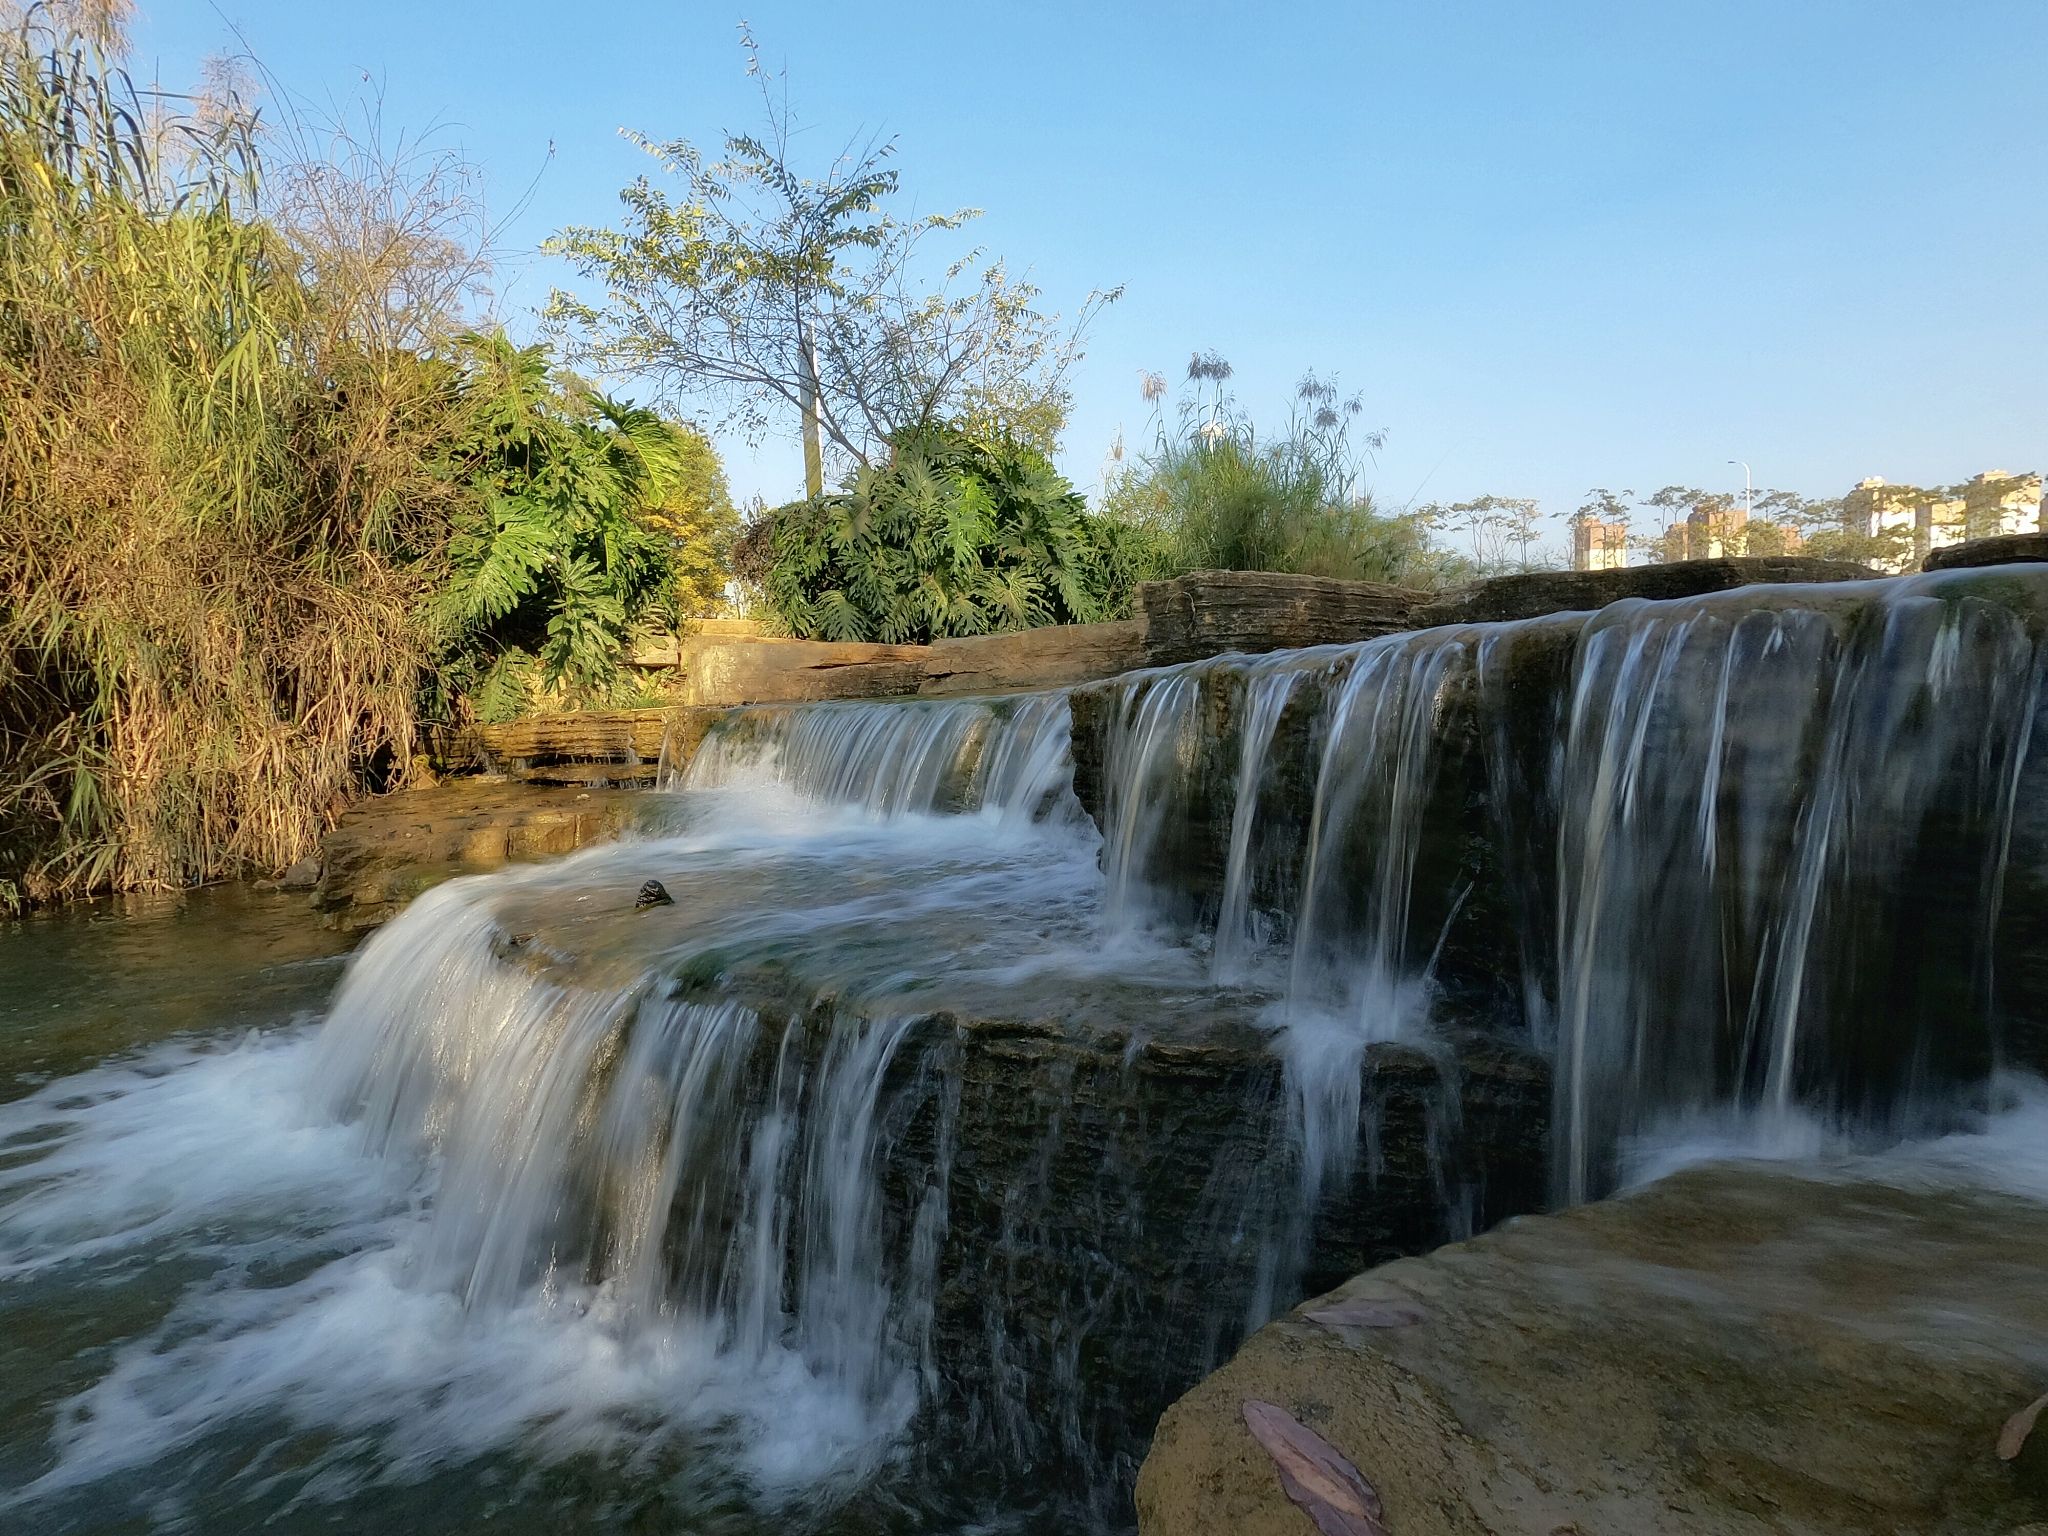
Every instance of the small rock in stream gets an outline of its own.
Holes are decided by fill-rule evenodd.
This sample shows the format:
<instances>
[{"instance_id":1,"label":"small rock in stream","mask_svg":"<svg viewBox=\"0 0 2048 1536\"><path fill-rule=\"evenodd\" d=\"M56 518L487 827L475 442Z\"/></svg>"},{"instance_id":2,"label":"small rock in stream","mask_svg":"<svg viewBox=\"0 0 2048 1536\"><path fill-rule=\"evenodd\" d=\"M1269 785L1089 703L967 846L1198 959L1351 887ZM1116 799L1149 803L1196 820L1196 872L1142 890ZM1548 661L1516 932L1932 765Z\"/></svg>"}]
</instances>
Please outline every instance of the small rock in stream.
<instances>
[{"instance_id":1,"label":"small rock in stream","mask_svg":"<svg viewBox=\"0 0 2048 1536\"><path fill-rule=\"evenodd\" d=\"M658 906L673 905L673 899L659 880L650 878L641 887L635 899L635 910L643 910Z\"/></svg>"}]
</instances>

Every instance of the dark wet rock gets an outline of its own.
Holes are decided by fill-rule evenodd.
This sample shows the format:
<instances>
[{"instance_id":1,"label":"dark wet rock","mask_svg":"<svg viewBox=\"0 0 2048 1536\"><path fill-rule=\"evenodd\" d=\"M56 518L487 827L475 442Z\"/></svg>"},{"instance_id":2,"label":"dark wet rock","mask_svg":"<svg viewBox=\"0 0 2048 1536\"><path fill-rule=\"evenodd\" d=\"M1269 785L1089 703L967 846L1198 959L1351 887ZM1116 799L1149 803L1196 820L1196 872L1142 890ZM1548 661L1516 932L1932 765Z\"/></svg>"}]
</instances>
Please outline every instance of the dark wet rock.
<instances>
[{"instance_id":1,"label":"dark wet rock","mask_svg":"<svg viewBox=\"0 0 2048 1536\"><path fill-rule=\"evenodd\" d=\"M637 911L653 907L674 905L673 898L658 879L649 879L640 888L636 895L634 905Z\"/></svg>"},{"instance_id":2,"label":"dark wet rock","mask_svg":"<svg viewBox=\"0 0 2048 1536\"><path fill-rule=\"evenodd\" d=\"M956 1480L964 1467L987 1494L1086 1502L1111 1526L1128 1520L1130 1483L1157 1416L1277 1306L1392 1256L1423 1251L1538 1205L1544 1196L1549 1070L1537 1053L1475 1035L1448 1043L1371 1045L1362 1061L1354 1169L1304 1214L1291 1094L1254 997L1202 992L1176 998L1108 983L1061 1006L1017 995L1018 1013L984 1012L933 977L934 996L891 1055L875 1101L882 1278L898 1297L929 1297L894 1314L890 1326L907 1330L927 1370L917 1442ZM902 1000L848 1000L781 962L728 962L711 955L672 978L679 999L740 1001L762 1021L733 1097L748 1104L782 1102L795 1120L827 1111L808 1097L835 1049L899 1012ZM615 928L616 918L555 902L501 914L526 940L504 958L600 987L634 968L637 952L607 956L606 934L645 934L658 912ZM686 1298L714 1289L726 1244L745 1204L743 1148L706 1176L730 1181L709 1219L676 1220L673 1290Z\"/></svg>"},{"instance_id":3,"label":"dark wet rock","mask_svg":"<svg viewBox=\"0 0 2048 1536\"><path fill-rule=\"evenodd\" d=\"M1663 600L1697 596L1746 586L1875 580L1870 568L1849 562L1789 556L1725 558L1636 566L1606 571L1539 571L1490 578L1442 594L1415 607L1411 627L1527 619L1560 612L1596 610L1628 598Z\"/></svg>"},{"instance_id":4,"label":"dark wet rock","mask_svg":"<svg viewBox=\"0 0 2048 1536\"><path fill-rule=\"evenodd\" d=\"M1167 1411L1137 1484L1140 1531L1161 1536L1302 1536L1309 1527L1243 1419L1246 1401L1268 1402L1298 1419L1368 1479L1400 1536L1785 1536L2002 1536L2048 1518L2044 1491L1998 1453L2002 1428L2048 1384L2048 1208L2000 1194L1810 1180L1752 1165L1692 1171L1630 1196L1558 1215L1521 1219L1478 1239L1372 1270L1251 1337L1231 1362ZM1427 1315L1408 1327L1335 1330L1308 1315L1369 1305L1418 1309Z\"/></svg>"},{"instance_id":5,"label":"dark wet rock","mask_svg":"<svg viewBox=\"0 0 2048 1536\"><path fill-rule=\"evenodd\" d=\"M2033 562L2048 561L2048 534L2033 533L1998 536L1971 540L1930 552L1923 563L1923 570L1932 571Z\"/></svg>"}]
</instances>

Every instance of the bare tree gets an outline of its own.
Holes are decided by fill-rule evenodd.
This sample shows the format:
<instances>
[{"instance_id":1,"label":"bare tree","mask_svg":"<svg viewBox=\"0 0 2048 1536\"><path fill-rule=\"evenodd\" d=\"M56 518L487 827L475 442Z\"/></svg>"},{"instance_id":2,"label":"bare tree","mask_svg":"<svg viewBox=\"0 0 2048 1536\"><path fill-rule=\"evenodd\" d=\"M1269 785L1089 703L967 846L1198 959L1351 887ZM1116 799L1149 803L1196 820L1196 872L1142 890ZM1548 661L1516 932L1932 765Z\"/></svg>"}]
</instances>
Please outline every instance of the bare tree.
<instances>
[{"instance_id":1,"label":"bare tree","mask_svg":"<svg viewBox=\"0 0 2048 1536\"><path fill-rule=\"evenodd\" d=\"M623 228L570 227L548 242L602 297L556 290L545 313L574 362L602 373L647 380L674 397L712 401L751 442L788 423L846 464L869 465L899 434L943 419L1007 431L1044 449L1054 446L1069 406L1068 378L1090 319L1117 291L1092 293L1071 326L1038 310L1039 290L976 247L933 271L925 250L928 238L958 231L979 215L976 209L899 219L885 208L901 188L891 139L849 143L820 177L793 169L796 130L783 80L763 70L755 41L742 29L749 73L762 83L765 135L729 134L716 160L682 139L661 142L626 133L682 186L674 198L644 176L622 191ZM820 489L821 456L806 455L812 493Z\"/></svg>"}]
</instances>

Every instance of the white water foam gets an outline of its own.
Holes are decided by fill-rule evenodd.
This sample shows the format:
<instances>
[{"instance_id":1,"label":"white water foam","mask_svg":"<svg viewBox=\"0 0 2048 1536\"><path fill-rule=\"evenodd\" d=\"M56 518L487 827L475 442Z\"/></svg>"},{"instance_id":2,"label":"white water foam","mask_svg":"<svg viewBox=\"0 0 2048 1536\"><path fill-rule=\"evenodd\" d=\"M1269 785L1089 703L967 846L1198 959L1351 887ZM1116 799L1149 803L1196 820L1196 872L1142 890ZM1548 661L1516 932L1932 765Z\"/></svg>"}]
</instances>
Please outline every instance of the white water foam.
<instances>
[{"instance_id":1,"label":"white water foam","mask_svg":"<svg viewBox=\"0 0 2048 1536\"><path fill-rule=\"evenodd\" d=\"M908 1416L908 1393L884 1404L818 1375L790 1348L733 1357L702 1322L623 1309L603 1287L534 1286L502 1305L468 1308L450 1288L425 1282L438 1170L430 1160L399 1164L367 1153L359 1128L319 1117L312 1079L320 1054L310 1032L293 1028L215 1048L176 1043L85 1073L0 1108L0 1278L50 1276L81 1284L156 1263L203 1261L212 1276L189 1287L158 1326L116 1348L105 1375L62 1407L53 1438L56 1464L0 1510L157 1462L250 1420L340 1438L326 1475L337 1488L367 1451L380 1478L405 1479L454 1461L512 1448L547 1459L581 1453L642 1458L671 1443L708 1439L758 1494L787 1497L871 1472Z\"/></svg>"},{"instance_id":2,"label":"white water foam","mask_svg":"<svg viewBox=\"0 0 2048 1536\"><path fill-rule=\"evenodd\" d=\"M1955 1111L1962 1128L1927 1138L1881 1142L1867 1126L1845 1130L1811 1111L1724 1107L1664 1117L1622 1146L1623 1187L1637 1188L1695 1167L1728 1163L1764 1163L1819 1178L1865 1180L1902 1186L1989 1190L2048 1205L2048 1081L2024 1072L2004 1072L1991 1079L1980 1105Z\"/></svg>"}]
</instances>

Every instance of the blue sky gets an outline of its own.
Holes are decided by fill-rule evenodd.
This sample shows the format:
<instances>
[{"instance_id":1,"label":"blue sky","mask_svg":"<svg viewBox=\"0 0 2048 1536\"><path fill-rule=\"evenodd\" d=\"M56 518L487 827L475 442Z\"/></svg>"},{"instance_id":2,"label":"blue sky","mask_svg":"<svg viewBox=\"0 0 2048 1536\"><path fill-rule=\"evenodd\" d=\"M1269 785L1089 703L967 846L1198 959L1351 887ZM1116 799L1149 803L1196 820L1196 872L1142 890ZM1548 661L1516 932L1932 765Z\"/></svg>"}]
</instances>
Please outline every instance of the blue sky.
<instances>
[{"instance_id":1,"label":"blue sky","mask_svg":"<svg viewBox=\"0 0 2048 1536\"><path fill-rule=\"evenodd\" d=\"M2048 0L1811 0L1683 5L1450 1L1279 6L958 3L932 6L621 0L595 7L446 0L139 0L138 64L180 84L239 31L270 71L301 97L345 99L378 82L388 124L437 130L479 164L500 214L540 179L504 239L524 256L500 289L515 332L559 275L531 252L555 226L613 219L618 188L647 165L617 129L709 142L758 120L735 29L746 15L823 157L863 130L896 136L907 195L920 211L982 206L977 236L1069 310L1097 286L1126 289L1093 330L1063 459L1076 482L1092 487L1113 435L1144 436L1139 371L1178 373L1194 348L1229 357L1240 403L1275 425L1302 370L1336 371L1390 436L1371 478L1383 501L1534 495L1558 518L1593 484L1648 490L1670 482L1739 489L1743 458L1762 484L1836 495L1862 475L1946 483L1988 467L2047 470ZM793 446L724 444L735 491L780 500L800 488Z\"/></svg>"}]
</instances>

